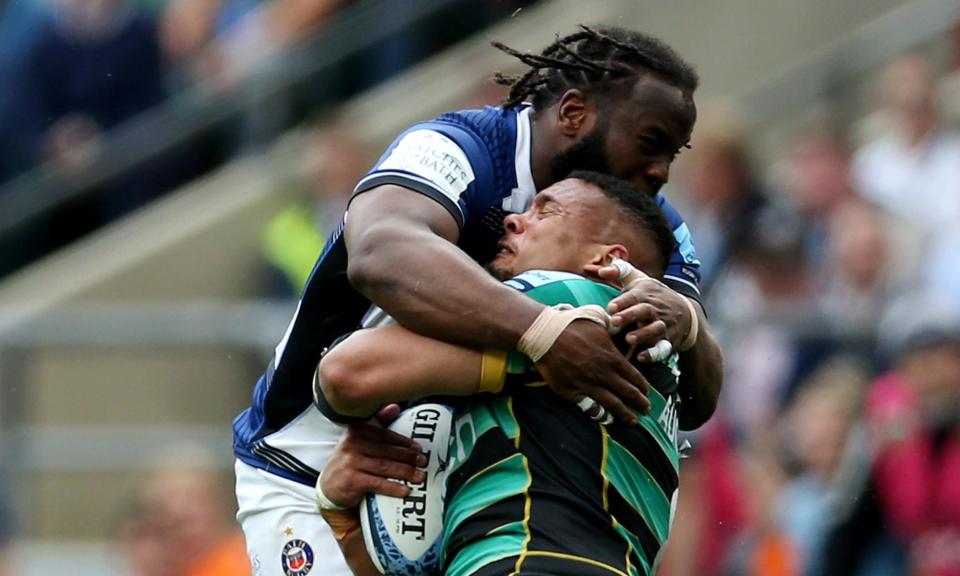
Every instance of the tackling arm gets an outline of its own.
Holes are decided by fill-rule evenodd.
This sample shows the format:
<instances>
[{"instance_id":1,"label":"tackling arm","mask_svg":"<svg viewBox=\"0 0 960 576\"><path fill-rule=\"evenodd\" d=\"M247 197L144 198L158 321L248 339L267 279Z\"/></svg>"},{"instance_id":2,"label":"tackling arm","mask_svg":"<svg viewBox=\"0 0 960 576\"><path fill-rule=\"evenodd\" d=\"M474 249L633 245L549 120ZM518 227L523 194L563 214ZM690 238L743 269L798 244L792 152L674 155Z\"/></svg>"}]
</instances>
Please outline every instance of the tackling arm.
<instances>
[{"instance_id":1,"label":"tackling arm","mask_svg":"<svg viewBox=\"0 0 960 576\"><path fill-rule=\"evenodd\" d=\"M460 236L455 220L439 203L427 197L393 185L385 185L358 195L351 203L348 214L345 238L349 255L348 273L351 284L404 325L419 333L467 346L512 349L543 307L496 281L454 244Z\"/></svg>"},{"instance_id":2,"label":"tackling arm","mask_svg":"<svg viewBox=\"0 0 960 576\"><path fill-rule=\"evenodd\" d=\"M699 317L699 333L696 344L690 349L681 353L679 365L681 370L680 385L680 393L683 407L680 413L680 428L684 430L693 430L706 423L715 411L723 381L723 356L719 345L709 329L705 315L700 305L695 300L693 308Z\"/></svg>"},{"instance_id":3,"label":"tackling arm","mask_svg":"<svg viewBox=\"0 0 960 576\"><path fill-rule=\"evenodd\" d=\"M544 307L494 280L453 243L460 237L456 221L440 204L425 196L395 185L383 185L358 195L350 205L345 233L349 262L348 272L351 284L406 327L426 336L473 348L515 349L520 338ZM645 412L650 404L643 394L649 385L617 350L603 328L591 323L577 322L565 329L537 365L553 392L575 403L586 395L594 398L622 421L634 423L637 418L628 405Z\"/></svg>"},{"instance_id":4,"label":"tackling arm","mask_svg":"<svg viewBox=\"0 0 960 576\"><path fill-rule=\"evenodd\" d=\"M322 360L318 368L320 386L326 401L338 414L349 417L368 417L387 403L433 395L471 395L481 390L482 377L486 375L487 384L482 390L491 390L503 384L506 353L487 352L488 362L484 362L484 353L422 336L399 325L357 331L329 351ZM496 365L499 370L490 370L490 365Z\"/></svg>"}]
</instances>

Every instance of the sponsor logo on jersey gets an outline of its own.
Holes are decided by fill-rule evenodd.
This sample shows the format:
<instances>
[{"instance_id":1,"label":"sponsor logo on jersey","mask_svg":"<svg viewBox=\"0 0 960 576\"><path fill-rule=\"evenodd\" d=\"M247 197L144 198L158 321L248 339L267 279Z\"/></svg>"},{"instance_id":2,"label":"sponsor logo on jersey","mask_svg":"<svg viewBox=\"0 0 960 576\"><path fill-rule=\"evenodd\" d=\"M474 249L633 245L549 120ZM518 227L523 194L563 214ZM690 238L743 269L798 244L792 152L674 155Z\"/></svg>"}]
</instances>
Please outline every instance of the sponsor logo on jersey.
<instances>
[{"instance_id":1,"label":"sponsor logo on jersey","mask_svg":"<svg viewBox=\"0 0 960 576\"><path fill-rule=\"evenodd\" d=\"M376 169L373 173L388 171L392 169L399 170L416 175L431 183L434 187L455 202L475 178L472 168L466 155L456 143L442 134L429 130L416 130L402 137L390 154Z\"/></svg>"},{"instance_id":2,"label":"sponsor logo on jersey","mask_svg":"<svg viewBox=\"0 0 960 576\"><path fill-rule=\"evenodd\" d=\"M694 247L689 229L686 223L683 223L674 230L674 234L678 249L685 263L699 266L700 264Z\"/></svg>"},{"instance_id":3,"label":"sponsor logo on jersey","mask_svg":"<svg viewBox=\"0 0 960 576\"><path fill-rule=\"evenodd\" d=\"M665 407L657 419L658 424L662 428L673 445L677 446L679 417L678 410L678 403L673 396L669 396L667 400Z\"/></svg>"},{"instance_id":4,"label":"sponsor logo on jersey","mask_svg":"<svg viewBox=\"0 0 960 576\"><path fill-rule=\"evenodd\" d=\"M312 549L308 543L299 539L290 539L284 546L281 555L282 567L286 576L305 576L311 571L314 561L314 554Z\"/></svg>"}]
</instances>

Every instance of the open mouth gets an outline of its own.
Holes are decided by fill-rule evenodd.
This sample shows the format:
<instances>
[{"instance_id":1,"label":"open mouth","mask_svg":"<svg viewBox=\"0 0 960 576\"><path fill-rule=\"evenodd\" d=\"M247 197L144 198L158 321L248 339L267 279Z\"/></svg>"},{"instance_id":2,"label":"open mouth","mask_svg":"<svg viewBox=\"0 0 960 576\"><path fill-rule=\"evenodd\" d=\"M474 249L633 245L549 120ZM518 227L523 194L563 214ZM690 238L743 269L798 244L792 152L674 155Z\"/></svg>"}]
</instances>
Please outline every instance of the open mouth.
<instances>
[{"instance_id":1,"label":"open mouth","mask_svg":"<svg viewBox=\"0 0 960 576\"><path fill-rule=\"evenodd\" d=\"M498 243L498 254L515 254L515 250L507 242L502 241Z\"/></svg>"}]
</instances>

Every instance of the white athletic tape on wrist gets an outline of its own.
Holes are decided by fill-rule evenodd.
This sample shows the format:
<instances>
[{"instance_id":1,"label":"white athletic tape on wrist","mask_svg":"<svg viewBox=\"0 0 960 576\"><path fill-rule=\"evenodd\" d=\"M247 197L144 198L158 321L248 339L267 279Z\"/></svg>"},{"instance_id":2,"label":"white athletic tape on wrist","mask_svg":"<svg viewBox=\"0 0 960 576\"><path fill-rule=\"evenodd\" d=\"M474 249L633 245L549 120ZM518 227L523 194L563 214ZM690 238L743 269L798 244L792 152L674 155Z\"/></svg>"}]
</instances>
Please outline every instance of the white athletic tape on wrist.
<instances>
[{"instance_id":1,"label":"white athletic tape on wrist","mask_svg":"<svg viewBox=\"0 0 960 576\"><path fill-rule=\"evenodd\" d=\"M319 509L324 510L340 511L348 509L345 507L337 504L330 500L324 493L322 489L322 471L318 478L315 487L315 494Z\"/></svg>"},{"instance_id":2,"label":"white athletic tape on wrist","mask_svg":"<svg viewBox=\"0 0 960 576\"><path fill-rule=\"evenodd\" d=\"M690 299L683 297L684 300L688 307L691 318L691 326L687 335L677 348L681 352L690 350L697 343L699 328L699 321L696 307Z\"/></svg>"},{"instance_id":3,"label":"white athletic tape on wrist","mask_svg":"<svg viewBox=\"0 0 960 576\"><path fill-rule=\"evenodd\" d=\"M575 320L582 319L591 321L605 328L609 328L609 315L598 305L587 305L574 308L568 304L561 304L556 306L545 308L525 332L518 343L517 349L535 362L539 361L550 349L565 329Z\"/></svg>"}]
</instances>

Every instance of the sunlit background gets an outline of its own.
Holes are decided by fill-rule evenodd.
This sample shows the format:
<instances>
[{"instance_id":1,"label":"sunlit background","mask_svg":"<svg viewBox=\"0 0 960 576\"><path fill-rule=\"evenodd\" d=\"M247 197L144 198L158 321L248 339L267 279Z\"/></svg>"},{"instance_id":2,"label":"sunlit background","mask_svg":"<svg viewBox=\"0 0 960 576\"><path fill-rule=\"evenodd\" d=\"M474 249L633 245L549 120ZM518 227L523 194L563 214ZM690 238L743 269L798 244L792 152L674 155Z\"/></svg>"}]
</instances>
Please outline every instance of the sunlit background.
<instances>
[{"instance_id":1,"label":"sunlit background","mask_svg":"<svg viewBox=\"0 0 960 576\"><path fill-rule=\"evenodd\" d=\"M244 406L294 308L297 294L357 180L402 128L447 110L497 103L505 93L490 81L495 71L516 71L517 62L489 46L492 39L535 52L583 22L635 27L664 39L698 67L700 121L664 192L689 222L703 266L707 311L726 353L726 385L717 416L690 438L693 448L682 466L680 507L662 575L960 575L960 135L960 1L949 0L0 0L0 575L244 576L245 557L233 518L231 420Z\"/></svg>"}]
</instances>

